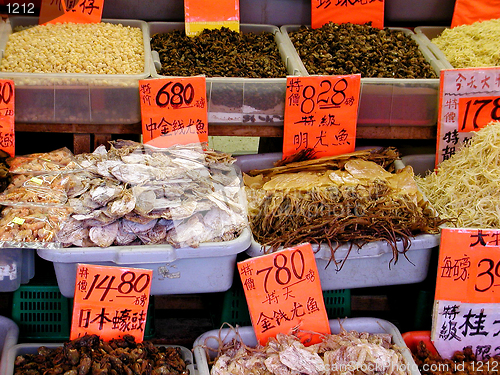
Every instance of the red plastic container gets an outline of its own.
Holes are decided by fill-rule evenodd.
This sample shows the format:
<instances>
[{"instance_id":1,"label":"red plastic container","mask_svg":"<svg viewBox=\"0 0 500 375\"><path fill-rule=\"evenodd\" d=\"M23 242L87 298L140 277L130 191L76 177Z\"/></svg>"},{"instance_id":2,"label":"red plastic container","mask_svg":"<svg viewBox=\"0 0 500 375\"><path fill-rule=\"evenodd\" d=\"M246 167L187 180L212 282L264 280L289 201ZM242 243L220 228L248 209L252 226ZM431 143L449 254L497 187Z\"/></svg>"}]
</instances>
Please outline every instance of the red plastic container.
<instances>
[{"instance_id":1,"label":"red plastic container","mask_svg":"<svg viewBox=\"0 0 500 375\"><path fill-rule=\"evenodd\" d=\"M426 346L431 353L437 355L438 353L433 344L430 338L431 331L412 331L401 334L406 344L412 353L416 353L418 342L423 341Z\"/></svg>"}]
</instances>

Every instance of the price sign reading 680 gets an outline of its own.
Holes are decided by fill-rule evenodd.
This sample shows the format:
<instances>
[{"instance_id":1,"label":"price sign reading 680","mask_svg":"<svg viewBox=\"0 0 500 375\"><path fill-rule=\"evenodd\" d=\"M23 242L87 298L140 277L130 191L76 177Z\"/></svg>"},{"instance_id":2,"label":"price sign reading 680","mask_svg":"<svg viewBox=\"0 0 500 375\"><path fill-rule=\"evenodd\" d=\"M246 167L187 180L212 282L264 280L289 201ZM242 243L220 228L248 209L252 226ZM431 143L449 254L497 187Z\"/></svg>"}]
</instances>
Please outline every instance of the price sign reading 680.
<instances>
[{"instance_id":1,"label":"price sign reading 680","mask_svg":"<svg viewBox=\"0 0 500 375\"><path fill-rule=\"evenodd\" d=\"M253 326L256 336L260 343L264 345L269 337L273 337L278 333L288 333L294 329L325 334L330 333L330 329L323 298L321 286L311 245L307 243L270 254L249 259L238 263L238 268L248 304ZM302 341L308 345L319 341L319 336L304 335L298 334Z\"/></svg>"},{"instance_id":2,"label":"price sign reading 680","mask_svg":"<svg viewBox=\"0 0 500 375\"><path fill-rule=\"evenodd\" d=\"M158 147L168 147L175 144L183 144L203 142L208 142L208 119L206 97L206 81L204 76L195 76L193 77L177 77L142 80L139 81L143 142Z\"/></svg>"},{"instance_id":3,"label":"price sign reading 680","mask_svg":"<svg viewBox=\"0 0 500 375\"><path fill-rule=\"evenodd\" d=\"M71 339L87 334L96 334L105 340L121 337L126 334L135 336L137 342L142 341L147 317L152 274L153 270L79 264L77 271L72 322Z\"/></svg>"}]
</instances>

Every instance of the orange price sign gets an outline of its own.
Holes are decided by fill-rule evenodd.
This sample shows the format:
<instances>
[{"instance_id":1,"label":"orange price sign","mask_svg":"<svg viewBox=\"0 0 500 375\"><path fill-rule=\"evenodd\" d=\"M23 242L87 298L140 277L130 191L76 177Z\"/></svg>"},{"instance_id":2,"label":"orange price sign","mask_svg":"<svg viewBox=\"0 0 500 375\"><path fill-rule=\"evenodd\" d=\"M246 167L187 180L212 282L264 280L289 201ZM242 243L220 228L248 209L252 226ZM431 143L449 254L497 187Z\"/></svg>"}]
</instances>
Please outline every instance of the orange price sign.
<instances>
[{"instance_id":1,"label":"orange price sign","mask_svg":"<svg viewBox=\"0 0 500 375\"><path fill-rule=\"evenodd\" d=\"M326 311L320 281L311 244L307 243L270 254L248 259L237 264L249 308L249 312L257 339L262 345L266 344L268 339L279 333L287 334L298 329L298 335L305 344L312 344L320 341L319 335L301 333L300 330L325 334L330 334L330 328Z\"/></svg>"},{"instance_id":2,"label":"orange price sign","mask_svg":"<svg viewBox=\"0 0 500 375\"><path fill-rule=\"evenodd\" d=\"M15 114L15 86L13 80L0 80L0 148L11 156L15 157L15 120L14 122Z\"/></svg>"},{"instance_id":3,"label":"orange price sign","mask_svg":"<svg viewBox=\"0 0 500 375\"><path fill-rule=\"evenodd\" d=\"M72 323L70 339L72 340L87 334L95 334L100 336L103 340L108 341L114 338L120 338L124 335L133 335L138 343L143 341L148 309L152 275L153 270L132 268L125 268L84 264L78 264L75 289Z\"/></svg>"},{"instance_id":4,"label":"orange price sign","mask_svg":"<svg viewBox=\"0 0 500 375\"><path fill-rule=\"evenodd\" d=\"M52 0L42 0L40 8L39 24L56 23L97 23L101 22L104 0L60 0L56 1Z\"/></svg>"},{"instance_id":5,"label":"orange price sign","mask_svg":"<svg viewBox=\"0 0 500 375\"><path fill-rule=\"evenodd\" d=\"M303 149L313 148L317 157L330 156L351 152L355 150L356 129L360 92L360 74L340 76L323 76L287 77L286 97L284 123L283 150L283 158L294 154Z\"/></svg>"},{"instance_id":6,"label":"orange price sign","mask_svg":"<svg viewBox=\"0 0 500 375\"><path fill-rule=\"evenodd\" d=\"M470 347L478 360L487 360L493 353L491 343L500 332L500 260L500 229L479 229L443 228L441 232L441 243L440 243L431 339L442 358L450 358L456 350L461 350L465 347Z\"/></svg>"},{"instance_id":7,"label":"orange price sign","mask_svg":"<svg viewBox=\"0 0 500 375\"><path fill-rule=\"evenodd\" d=\"M436 156L436 165L450 157L471 138L474 132L482 128L491 122L500 120L500 67L486 67L482 68L470 68L442 70L440 76L440 83L438 111L438 126Z\"/></svg>"},{"instance_id":8,"label":"orange price sign","mask_svg":"<svg viewBox=\"0 0 500 375\"><path fill-rule=\"evenodd\" d=\"M451 24L451 28L462 25L468 25L477 22L500 18L500 9L498 0L455 0L454 11Z\"/></svg>"},{"instance_id":9,"label":"orange price sign","mask_svg":"<svg viewBox=\"0 0 500 375\"><path fill-rule=\"evenodd\" d=\"M195 36L205 29L212 29L226 27L234 31L240 32L239 11L239 0L218 0L215 5L213 1L203 0L184 0L185 18L185 31L187 36Z\"/></svg>"},{"instance_id":10,"label":"orange price sign","mask_svg":"<svg viewBox=\"0 0 500 375\"><path fill-rule=\"evenodd\" d=\"M311 0L311 28L316 29L329 22L337 23L339 24L344 23L363 24L371 22L373 27L382 29L384 26L384 0L339 0L335 1L325 0Z\"/></svg>"},{"instance_id":11,"label":"orange price sign","mask_svg":"<svg viewBox=\"0 0 500 375\"><path fill-rule=\"evenodd\" d=\"M139 80L141 108L143 143L159 147L169 147L175 144L185 144L201 142L208 142L208 120L206 94L206 80L204 76L196 76L192 77L179 77Z\"/></svg>"}]
</instances>

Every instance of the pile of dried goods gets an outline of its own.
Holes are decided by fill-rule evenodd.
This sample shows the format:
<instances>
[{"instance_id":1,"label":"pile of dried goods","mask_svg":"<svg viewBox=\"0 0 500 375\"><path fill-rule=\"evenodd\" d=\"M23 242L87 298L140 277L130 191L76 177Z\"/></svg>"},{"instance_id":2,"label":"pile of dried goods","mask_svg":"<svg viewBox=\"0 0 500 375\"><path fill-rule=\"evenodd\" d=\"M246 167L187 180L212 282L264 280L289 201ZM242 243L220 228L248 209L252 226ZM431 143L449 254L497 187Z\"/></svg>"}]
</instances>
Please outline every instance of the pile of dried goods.
<instances>
[{"instance_id":1,"label":"pile of dried goods","mask_svg":"<svg viewBox=\"0 0 500 375\"><path fill-rule=\"evenodd\" d=\"M455 68L482 67L500 66L500 51L498 47L498 41L500 37L500 19L493 19L478 22L468 25L461 25L451 28L447 28L437 37L431 40L443 53L450 64Z\"/></svg>"},{"instance_id":2,"label":"pile of dried goods","mask_svg":"<svg viewBox=\"0 0 500 375\"><path fill-rule=\"evenodd\" d=\"M189 76L203 74L209 77L235 77L258 78L272 78L285 77L287 73L286 68L282 60L273 34L269 32L255 33L240 33L224 27L217 29L206 29L196 36L190 37L186 35L184 30L175 30L165 33L153 34L151 41L151 49L157 51L160 57L161 67L159 74L167 76Z\"/></svg>"},{"instance_id":3,"label":"pile of dried goods","mask_svg":"<svg viewBox=\"0 0 500 375\"><path fill-rule=\"evenodd\" d=\"M39 246L49 247L52 242L65 246L97 246L155 244L168 243L175 247L196 246L204 242L228 241L238 237L248 224L246 213L246 202L240 174L233 165L235 159L228 154L206 149L201 144L181 145L161 149L130 141L114 141L109 151L102 145L90 154L80 154L75 157L67 149L15 158L11 161L10 170L16 175L11 184L0 197L0 203L8 207L4 209L0 222L5 224L0 232L0 241L10 241L17 247L22 242L35 242Z\"/></svg>"},{"instance_id":4,"label":"pile of dried goods","mask_svg":"<svg viewBox=\"0 0 500 375\"><path fill-rule=\"evenodd\" d=\"M451 374L472 375L486 374L491 375L500 374L500 356L493 356L486 360L482 361L478 361L470 347L465 347L463 351L456 351L452 358L448 359L444 359L438 354L434 354L428 349L422 340L417 345L417 350L413 354L413 358L419 370L422 375L447 375Z\"/></svg>"},{"instance_id":5,"label":"pile of dried goods","mask_svg":"<svg viewBox=\"0 0 500 375\"><path fill-rule=\"evenodd\" d=\"M140 74L144 72L145 56L143 34L140 28L102 22L100 23L63 23L39 25L17 29L9 37L0 66L0 71L5 72L40 73L76 73L99 74Z\"/></svg>"},{"instance_id":6,"label":"pile of dried goods","mask_svg":"<svg viewBox=\"0 0 500 375\"><path fill-rule=\"evenodd\" d=\"M282 247L289 247L301 243L324 244L330 247L335 262L335 249L348 242L361 248L367 242L384 240L393 248L393 261L397 261L399 252L396 241L403 241L403 253L410 247L411 237L423 233L438 233L441 222L417 188L411 166L395 171L394 162L399 156L398 152L392 148L358 151L348 154L303 161L292 162L266 170L253 170L244 175L244 179L247 195L250 226L255 240L269 251L274 251Z\"/></svg>"},{"instance_id":7,"label":"pile of dried goods","mask_svg":"<svg viewBox=\"0 0 500 375\"><path fill-rule=\"evenodd\" d=\"M247 374L352 374L361 373L367 375L383 374L390 375L405 375L410 373L410 365L403 356L401 349L392 343L392 336L388 334L373 334L361 332L343 330L338 334L325 335L320 343L305 347L295 335L277 334L275 338L271 338L265 346L258 345L254 348L248 347L239 339L234 339L225 345L220 338L220 348L211 369L210 375Z\"/></svg>"},{"instance_id":8,"label":"pile of dried goods","mask_svg":"<svg viewBox=\"0 0 500 375\"><path fill-rule=\"evenodd\" d=\"M435 171L425 176L416 178L417 184L442 218L450 220L450 225L454 223L457 227L500 228L500 191L498 187L500 183L500 122L495 121L475 133L467 146L463 147L448 159L441 162Z\"/></svg>"},{"instance_id":9,"label":"pile of dried goods","mask_svg":"<svg viewBox=\"0 0 500 375\"><path fill-rule=\"evenodd\" d=\"M347 23L337 24L330 22L315 30L302 25L298 31L289 32L289 36L303 63L309 74L332 75L359 74L363 77L390 78L436 78L437 76L430 64L423 55L414 39L400 30L375 28L368 24L360 25Z\"/></svg>"},{"instance_id":10,"label":"pile of dried goods","mask_svg":"<svg viewBox=\"0 0 500 375\"><path fill-rule=\"evenodd\" d=\"M55 348L50 348L43 346L39 347L36 354L26 354L17 356L14 365L14 375L70 374L125 374L129 375L138 374L154 374L189 375L186 361L182 357L180 347L155 346L148 340L137 344L134 337L126 335L121 339L114 339L106 343L96 335L86 335Z\"/></svg>"}]
</instances>

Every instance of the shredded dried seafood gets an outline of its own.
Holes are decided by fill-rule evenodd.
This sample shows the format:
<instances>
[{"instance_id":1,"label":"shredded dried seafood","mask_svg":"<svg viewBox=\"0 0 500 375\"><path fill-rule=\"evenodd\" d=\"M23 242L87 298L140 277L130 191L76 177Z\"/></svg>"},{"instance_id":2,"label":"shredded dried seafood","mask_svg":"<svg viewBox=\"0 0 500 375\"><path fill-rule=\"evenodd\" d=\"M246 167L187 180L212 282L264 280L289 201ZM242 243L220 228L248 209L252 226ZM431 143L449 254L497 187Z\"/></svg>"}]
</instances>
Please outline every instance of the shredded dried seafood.
<instances>
[{"instance_id":1,"label":"shredded dried seafood","mask_svg":"<svg viewBox=\"0 0 500 375\"><path fill-rule=\"evenodd\" d=\"M247 374L275 374L279 375L306 374L312 375L329 374L355 374L360 373L368 375L380 374L393 375L405 375L410 373L410 365L403 356L400 348L392 343L392 336L388 334L372 334L364 332L348 331L343 329L337 334L330 334L323 337L321 342L307 347L303 345L295 335L279 334L269 340L265 346L247 347L238 336L226 344L219 336L219 343L218 353L212 365L210 375Z\"/></svg>"},{"instance_id":2,"label":"shredded dried seafood","mask_svg":"<svg viewBox=\"0 0 500 375\"><path fill-rule=\"evenodd\" d=\"M461 148L447 160L442 161L434 172L415 179L420 188L443 219L449 219L451 225L459 227L500 228L500 192L498 188L500 181L500 122L495 121L475 132L467 146Z\"/></svg>"},{"instance_id":3,"label":"shredded dried seafood","mask_svg":"<svg viewBox=\"0 0 500 375\"><path fill-rule=\"evenodd\" d=\"M136 344L134 337L127 335L122 338L105 342L96 335L86 335L74 340L67 342L62 346L51 348L44 346L39 347L37 353L20 355L15 359L13 375L72 374L115 374L119 375L150 374L188 375L190 372L185 361L182 357L180 347L172 346L154 346L151 341L144 341Z\"/></svg>"},{"instance_id":4,"label":"shredded dried seafood","mask_svg":"<svg viewBox=\"0 0 500 375\"><path fill-rule=\"evenodd\" d=\"M353 246L361 247L368 242L384 240L393 248L393 261L397 263L399 252L397 242L402 241L404 254L410 246L412 236L423 233L438 233L441 222L417 188L412 168L408 166L401 170L395 171L394 162L399 156L398 152L393 148L358 151L348 154L331 157L287 163L270 169L249 171L244 177L248 202L249 222L255 240L268 252L306 242L319 245L325 244L331 249L332 259L339 269L345 260L339 261L335 260L335 250L341 245L349 242Z\"/></svg>"}]
</instances>

